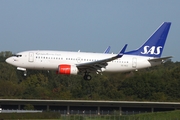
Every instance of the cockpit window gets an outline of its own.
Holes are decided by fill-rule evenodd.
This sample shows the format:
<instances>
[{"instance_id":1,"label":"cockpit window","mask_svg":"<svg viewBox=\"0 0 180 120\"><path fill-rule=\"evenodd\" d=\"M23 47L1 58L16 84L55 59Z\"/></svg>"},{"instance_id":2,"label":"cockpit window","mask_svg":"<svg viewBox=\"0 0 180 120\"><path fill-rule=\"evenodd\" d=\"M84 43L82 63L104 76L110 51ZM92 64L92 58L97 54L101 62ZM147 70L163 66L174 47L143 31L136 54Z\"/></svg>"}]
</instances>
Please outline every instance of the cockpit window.
<instances>
[{"instance_id":1,"label":"cockpit window","mask_svg":"<svg viewBox=\"0 0 180 120\"><path fill-rule=\"evenodd\" d=\"M18 57L22 57L22 55L14 55L12 56Z\"/></svg>"}]
</instances>

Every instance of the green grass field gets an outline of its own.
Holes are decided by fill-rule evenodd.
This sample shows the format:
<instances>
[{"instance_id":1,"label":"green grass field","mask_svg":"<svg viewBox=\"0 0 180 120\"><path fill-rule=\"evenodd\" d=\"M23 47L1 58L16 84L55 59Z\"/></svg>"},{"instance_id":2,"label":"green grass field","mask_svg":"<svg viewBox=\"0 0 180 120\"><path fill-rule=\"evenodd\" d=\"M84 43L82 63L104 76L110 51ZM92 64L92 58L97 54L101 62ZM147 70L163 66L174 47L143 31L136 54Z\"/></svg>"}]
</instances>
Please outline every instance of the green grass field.
<instances>
[{"instance_id":1,"label":"green grass field","mask_svg":"<svg viewBox=\"0 0 180 120\"><path fill-rule=\"evenodd\" d=\"M132 115L116 115L118 114L110 115L61 115L58 113L49 112L47 113L25 113L21 114L17 113L0 113L0 119L9 119L7 120L14 119L26 119L43 120L41 119L48 120L180 120L180 110L175 110L177 111L161 112L147 113Z\"/></svg>"},{"instance_id":2,"label":"green grass field","mask_svg":"<svg viewBox=\"0 0 180 120\"><path fill-rule=\"evenodd\" d=\"M161 112L149 113L138 114L134 115L112 115L96 116L69 116L65 117L61 116L61 119L64 120L180 120L180 111L176 110L178 111Z\"/></svg>"}]
</instances>

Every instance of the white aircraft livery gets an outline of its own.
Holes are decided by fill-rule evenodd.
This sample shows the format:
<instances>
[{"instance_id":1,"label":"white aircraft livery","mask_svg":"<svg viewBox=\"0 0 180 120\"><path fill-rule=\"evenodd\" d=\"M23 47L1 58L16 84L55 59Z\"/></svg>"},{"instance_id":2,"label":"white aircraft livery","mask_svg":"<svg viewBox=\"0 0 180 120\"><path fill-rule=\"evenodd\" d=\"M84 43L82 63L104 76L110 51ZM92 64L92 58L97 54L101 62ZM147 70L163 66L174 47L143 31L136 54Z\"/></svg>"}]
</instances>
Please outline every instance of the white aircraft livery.
<instances>
[{"instance_id":1,"label":"white aircraft livery","mask_svg":"<svg viewBox=\"0 0 180 120\"><path fill-rule=\"evenodd\" d=\"M17 70L23 70L26 77L27 69L46 70L52 70L56 71L57 74L61 74L72 75L83 74L85 80L91 80L92 77L91 77L90 73L96 73L98 74L104 72L115 72L136 71L139 69L150 67L161 64L171 57L172 56L165 57L161 57L164 47L166 40L171 24L170 22L164 22L149 38L142 46L135 50L125 52L127 45L127 43L118 54L111 54L109 53L110 47L107 48L104 53L95 53L83 52L77 51L79 52L59 51L39 50L27 51L21 52L6 59L6 62L17 67Z\"/></svg>"}]
</instances>

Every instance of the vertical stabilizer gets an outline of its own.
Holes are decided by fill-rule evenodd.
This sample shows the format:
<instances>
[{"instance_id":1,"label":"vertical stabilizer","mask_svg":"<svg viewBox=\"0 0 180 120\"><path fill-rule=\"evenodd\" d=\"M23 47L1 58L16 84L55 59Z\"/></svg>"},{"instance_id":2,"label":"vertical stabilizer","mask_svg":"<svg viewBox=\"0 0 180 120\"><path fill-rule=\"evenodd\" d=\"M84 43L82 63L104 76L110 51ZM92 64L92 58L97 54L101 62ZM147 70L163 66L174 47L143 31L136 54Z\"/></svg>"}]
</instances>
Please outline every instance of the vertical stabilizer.
<instances>
[{"instance_id":1,"label":"vertical stabilizer","mask_svg":"<svg viewBox=\"0 0 180 120\"><path fill-rule=\"evenodd\" d=\"M130 51L125 53L125 54L138 55L142 56L157 57L161 57L161 55L163 51L166 40L171 24L170 22L164 22L150 37L141 47L136 50Z\"/></svg>"}]
</instances>

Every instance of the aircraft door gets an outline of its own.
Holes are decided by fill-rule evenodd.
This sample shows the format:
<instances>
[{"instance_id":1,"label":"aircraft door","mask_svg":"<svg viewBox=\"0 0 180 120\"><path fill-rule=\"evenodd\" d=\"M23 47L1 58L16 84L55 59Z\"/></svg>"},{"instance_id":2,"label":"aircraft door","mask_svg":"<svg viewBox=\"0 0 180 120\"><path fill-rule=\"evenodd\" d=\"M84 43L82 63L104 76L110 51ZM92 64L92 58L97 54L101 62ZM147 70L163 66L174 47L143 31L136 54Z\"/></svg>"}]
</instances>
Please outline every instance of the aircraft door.
<instances>
[{"instance_id":1,"label":"aircraft door","mask_svg":"<svg viewBox=\"0 0 180 120\"><path fill-rule=\"evenodd\" d=\"M34 53L33 52L29 52L29 62L33 62L34 60Z\"/></svg>"},{"instance_id":2,"label":"aircraft door","mask_svg":"<svg viewBox=\"0 0 180 120\"><path fill-rule=\"evenodd\" d=\"M132 58L132 68L136 68L137 66L137 58L133 57L135 58Z\"/></svg>"}]
</instances>

